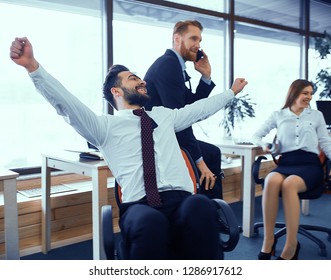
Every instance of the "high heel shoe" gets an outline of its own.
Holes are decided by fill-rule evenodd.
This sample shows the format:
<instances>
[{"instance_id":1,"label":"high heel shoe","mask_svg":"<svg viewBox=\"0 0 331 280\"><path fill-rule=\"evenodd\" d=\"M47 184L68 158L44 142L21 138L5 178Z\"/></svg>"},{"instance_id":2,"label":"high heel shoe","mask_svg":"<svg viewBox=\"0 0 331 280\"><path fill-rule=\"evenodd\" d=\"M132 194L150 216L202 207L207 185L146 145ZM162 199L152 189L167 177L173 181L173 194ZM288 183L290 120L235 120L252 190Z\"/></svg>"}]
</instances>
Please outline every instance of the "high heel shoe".
<instances>
[{"instance_id":1,"label":"high heel shoe","mask_svg":"<svg viewBox=\"0 0 331 280\"><path fill-rule=\"evenodd\" d=\"M260 251L260 253L258 255L258 260L270 260L271 258L271 256L275 256L275 251L277 240L274 236L274 242L272 246L271 251L268 253L267 253Z\"/></svg>"},{"instance_id":2,"label":"high heel shoe","mask_svg":"<svg viewBox=\"0 0 331 280\"><path fill-rule=\"evenodd\" d=\"M297 260L298 260L299 250L300 252L301 246L299 242L297 244L296 250L292 258L288 260ZM276 259L279 260L286 260L288 259L285 259L280 256Z\"/></svg>"}]
</instances>

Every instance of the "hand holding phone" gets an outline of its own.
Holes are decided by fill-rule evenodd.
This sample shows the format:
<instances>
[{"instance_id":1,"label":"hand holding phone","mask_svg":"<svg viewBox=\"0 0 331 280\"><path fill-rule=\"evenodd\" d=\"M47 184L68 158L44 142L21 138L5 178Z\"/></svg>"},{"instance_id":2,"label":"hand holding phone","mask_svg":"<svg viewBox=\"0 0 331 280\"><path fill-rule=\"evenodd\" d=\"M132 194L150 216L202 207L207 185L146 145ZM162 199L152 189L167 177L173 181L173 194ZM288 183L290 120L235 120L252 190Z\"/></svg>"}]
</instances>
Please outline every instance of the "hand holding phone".
<instances>
[{"instance_id":1,"label":"hand holding phone","mask_svg":"<svg viewBox=\"0 0 331 280\"><path fill-rule=\"evenodd\" d=\"M208 57L203 50L199 49L196 54L196 60L192 62L194 62L194 67L196 71L200 72L200 73L205 80L210 80L211 78L211 66L209 62ZM201 59L202 57L202 61Z\"/></svg>"},{"instance_id":2,"label":"hand holding phone","mask_svg":"<svg viewBox=\"0 0 331 280\"><path fill-rule=\"evenodd\" d=\"M198 50L196 60L196 62L200 60L203 56L203 52L200 50Z\"/></svg>"}]
</instances>

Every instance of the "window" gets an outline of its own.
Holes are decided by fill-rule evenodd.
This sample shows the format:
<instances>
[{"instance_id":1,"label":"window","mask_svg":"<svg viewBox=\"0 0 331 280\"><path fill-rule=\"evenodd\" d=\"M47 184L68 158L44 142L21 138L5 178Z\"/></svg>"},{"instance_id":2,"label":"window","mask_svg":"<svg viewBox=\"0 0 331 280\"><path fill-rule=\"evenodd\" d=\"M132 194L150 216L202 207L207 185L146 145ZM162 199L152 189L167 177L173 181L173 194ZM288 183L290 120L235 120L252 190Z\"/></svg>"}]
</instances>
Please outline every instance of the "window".
<instances>
[{"instance_id":1,"label":"window","mask_svg":"<svg viewBox=\"0 0 331 280\"><path fill-rule=\"evenodd\" d=\"M245 0L235 0L235 14L241 16L262 21L287 26L299 28L300 24L300 0L290 0L292 1L284 0L279 0L275 1L271 0L253 0L249 1Z\"/></svg>"},{"instance_id":2,"label":"window","mask_svg":"<svg viewBox=\"0 0 331 280\"><path fill-rule=\"evenodd\" d=\"M226 7L228 0L210 0L206 1L196 0L170 0L166 2L171 2L183 4L201 8L211 10L220 12L224 12L226 11Z\"/></svg>"},{"instance_id":3,"label":"window","mask_svg":"<svg viewBox=\"0 0 331 280\"><path fill-rule=\"evenodd\" d=\"M168 49L172 47L172 31L173 27L177 21L188 19L195 19L200 21L204 27L201 45L204 50L208 55L212 68L212 78L217 86L211 94L215 94L224 91L225 83L225 44L224 35L226 26L223 19L167 8L159 6L142 4L137 4L137 2L117 0L114 3L114 19L113 26L114 46L114 64L119 63L128 66L130 70L136 72L142 79L151 64ZM209 119L194 126L196 133L200 139L205 137L219 138L219 132L218 126L222 118L221 112ZM188 73L191 76L192 86L194 89L202 75L193 69L193 63L187 62L186 64Z\"/></svg>"},{"instance_id":4,"label":"window","mask_svg":"<svg viewBox=\"0 0 331 280\"><path fill-rule=\"evenodd\" d=\"M300 53L301 40L300 36L289 32L249 26L237 23L236 25L234 58L235 77L245 77L249 83L240 95L247 93L256 104L255 108L255 118L246 118L240 130L242 134L243 140L249 140L252 134L262 124L272 111L280 109L284 104L287 92L290 85L294 80L300 78Z\"/></svg>"},{"instance_id":5,"label":"window","mask_svg":"<svg viewBox=\"0 0 331 280\"><path fill-rule=\"evenodd\" d=\"M256 117L251 119L245 119L241 132L248 140L252 133L265 119L272 111L281 108L285 100L288 88L292 81L298 78L302 78L305 66L302 59L304 51L303 38L300 32L304 22L303 7L304 1L295 0L291 1L282 0L278 1L268 0L235 0L234 21L235 19L234 64L229 66L231 59L227 51L230 41L228 37L228 16L223 14L228 12L230 1L202 1L188 0L158 1L158 5L153 5L148 1L114 0L114 17L113 26L114 48L113 55L115 63L122 63L128 66L142 77L151 63L164 52L166 48L171 48L172 26L179 20L195 18L203 23L204 27L202 46L209 56L212 67L212 77L217 86L213 91L212 95L220 92L227 88L228 77L233 66L234 77L246 77L249 83L245 90L256 104L254 108ZM197 139L218 143L225 137L222 123L224 112L222 111L206 120L193 126ZM189 73L195 83L199 80L199 75L192 67L191 63L187 63ZM319 8L313 8L316 1L311 1L313 12L318 17L323 11ZM328 27L329 21L324 16L319 25ZM167 2L176 3L175 8L170 8ZM124 46L132 46L129 53ZM187 11L186 5L193 7ZM200 8L208 10L202 13Z\"/></svg>"},{"instance_id":6,"label":"window","mask_svg":"<svg viewBox=\"0 0 331 280\"><path fill-rule=\"evenodd\" d=\"M8 55L10 45L15 37L28 37L34 48L34 54L45 69L58 79L75 95L97 113L102 113L103 104L102 91L103 74L102 51L102 31L101 0L95 1L77 1L76 5L64 4L68 1L14 1L0 1L1 37L0 53ZM24 69L14 64L8 56L0 64L1 81L0 92L0 119L2 154L0 158L0 166L7 168L16 168L40 166L41 162L41 153L53 153L58 150L86 145L86 141L57 115L55 110L37 93L32 82Z\"/></svg>"},{"instance_id":7,"label":"window","mask_svg":"<svg viewBox=\"0 0 331 280\"><path fill-rule=\"evenodd\" d=\"M113 49L103 50L103 11L104 0L85 0L77 1L55 0L20 0L6 1L0 0L1 31L0 54L7 54L11 42L15 36L27 36L33 44L36 57L45 68L62 82L68 89L89 106L98 114L103 113L102 83L105 76L103 54L107 52L113 63L124 64L143 78L148 67L168 48L172 48L172 28L177 21L185 19L198 19L204 26L202 46L210 58L212 69L212 78L216 86L211 95L221 92L228 87L229 77L244 76L250 82L245 90L256 104L255 108L256 118L245 120L242 132L248 139L250 134L270 112L282 106L289 85L296 78L305 78L302 74L309 65L309 77L312 81L319 70L325 67L316 57L312 45L309 50L309 64L303 60L305 52L304 44L305 22L303 5L308 2L299 0L286 1L260 0L234 0L234 15L227 14L232 0L212 0L208 1L190 0L153 1L147 0L111 0L113 9L110 13L112 30L108 30L108 36L112 36ZM86 142L56 114L55 110L39 96L25 71L17 66L8 57L1 60L0 69L0 124L2 131L2 144L5 148L0 159L0 166L7 168L15 168L40 166L41 153L52 153L59 149L85 146ZM310 36L320 34L325 30L331 33L329 16L331 7L327 0L310 0L309 4L310 10ZM223 111L193 126L198 139L219 143L224 135L222 125ZM201 77L193 68L192 63L187 63L188 70L193 87ZM234 32L233 61L231 41L228 35ZM231 29L228 19L234 19L234 30Z\"/></svg>"},{"instance_id":8,"label":"window","mask_svg":"<svg viewBox=\"0 0 331 280\"><path fill-rule=\"evenodd\" d=\"M114 64L118 63L123 64L129 67L131 71L135 71L142 78L151 64L168 49L172 47L172 31L173 27L177 21L188 19L195 19L200 21L204 27L202 35L203 39L201 45L208 55L213 58L212 62L213 70L218 85L223 89L224 80L222 76L215 73L220 73L224 74L224 51L222 47L224 44L224 21L220 19L168 8L159 6L141 3L134 1L114 0L114 16L113 27L114 49L113 53L114 59ZM189 69L190 75L195 82L200 79L200 75L193 70ZM187 63L187 68L192 68L194 63Z\"/></svg>"},{"instance_id":9,"label":"window","mask_svg":"<svg viewBox=\"0 0 331 280\"><path fill-rule=\"evenodd\" d=\"M325 31L330 35L331 33L331 20L330 22L331 7L330 1L325 1L322 0L318 1L311 1L311 9L310 30L321 33ZM316 77L320 70L326 70L331 74L331 55L329 54L325 59L321 59L318 52L315 49L315 42L314 38L311 38L309 53L309 79L314 82L316 82ZM323 89L323 87L319 87L316 92L313 99L315 101L321 98L319 96ZM311 102L312 107L316 109L316 102Z\"/></svg>"},{"instance_id":10,"label":"window","mask_svg":"<svg viewBox=\"0 0 331 280\"><path fill-rule=\"evenodd\" d=\"M311 1L310 4L310 30L316 32L323 33L324 30L328 31L329 35L331 32L331 23L330 19L331 9L331 2L328 0L317 0L315 1Z\"/></svg>"}]
</instances>

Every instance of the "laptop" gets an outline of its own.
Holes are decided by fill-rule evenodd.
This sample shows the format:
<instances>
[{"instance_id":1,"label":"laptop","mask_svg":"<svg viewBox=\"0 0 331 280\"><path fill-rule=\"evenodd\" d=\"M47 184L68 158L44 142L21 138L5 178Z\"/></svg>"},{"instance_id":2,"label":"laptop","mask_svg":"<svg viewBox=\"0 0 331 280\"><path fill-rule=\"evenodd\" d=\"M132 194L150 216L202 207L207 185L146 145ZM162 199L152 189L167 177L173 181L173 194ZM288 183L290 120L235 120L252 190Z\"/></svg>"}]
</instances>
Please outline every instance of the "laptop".
<instances>
[{"instance_id":1,"label":"laptop","mask_svg":"<svg viewBox=\"0 0 331 280\"><path fill-rule=\"evenodd\" d=\"M66 149L64 150L71 152L79 153L79 157L82 159L95 160L103 160L103 157L98 148L91 144L92 143L87 142L88 149L84 150Z\"/></svg>"},{"instance_id":2,"label":"laptop","mask_svg":"<svg viewBox=\"0 0 331 280\"><path fill-rule=\"evenodd\" d=\"M80 153L79 156L81 159L98 160L103 160L103 156L102 155L98 149L98 148L91 144L92 143L87 142L88 147L88 151L84 152L86 151Z\"/></svg>"}]
</instances>

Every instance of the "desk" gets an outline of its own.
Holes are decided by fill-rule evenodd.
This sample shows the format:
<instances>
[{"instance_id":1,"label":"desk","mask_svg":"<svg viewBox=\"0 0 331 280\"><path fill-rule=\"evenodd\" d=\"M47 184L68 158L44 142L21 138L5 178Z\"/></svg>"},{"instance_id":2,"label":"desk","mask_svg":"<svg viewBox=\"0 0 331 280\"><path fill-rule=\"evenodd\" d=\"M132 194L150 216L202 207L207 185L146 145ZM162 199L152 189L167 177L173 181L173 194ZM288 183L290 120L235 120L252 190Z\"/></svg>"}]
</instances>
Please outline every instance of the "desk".
<instances>
[{"instance_id":1,"label":"desk","mask_svg":"<svg viewBox=\"0 0 331 280\"><path fill-rule=\"evenodd\" d=\"M16 190L17 192L16 183L16 179L19 174L8 170L0 170L0 191L3 191L4 203L4 221L5 243L5 258L9 260L15 260L20 259L19 244L18 218L17 199Z\"/></svg>"},{"instance_id":2,"label":"desk","mask_svg":"<svg viewBox=\"0 0 331 280\"><path fill-rule=\"evenodd\" d=\"M43 155L42 166L42 236L42 249L43 253L47 253L51 248L51 212L50 197L51 175L51 168L62 170L71 173L80 174L86 176L90 176L92 179L92 218L93 240L93 258L98 260L101 259L105 259L105 255L102 246L101 214L101 206L108 204L107 183L107 178L111 176L111 173L105 161L80 160L77 153L64 152L57 155L58 156L50 155Z\"/></svg>"},{"instance_id":3,"label":"desk","mask_svg":"<svg viewBox=\"0 0 331 280\"><path fill-rule=\"evenodd\" d=\"M243 235L247 237L253 236L254 232L254 221L255 199L255 192L256 186L251 174L252 170L252 165L257 155L263 154L262 148L255 145L242 145L234 144L232 140L223 140L221 144L214 144L221 149L222 154L226 154L239 155L241 158L242 171L241 190L241 195L243 203Z\"/></svg>"}]
</instances>

